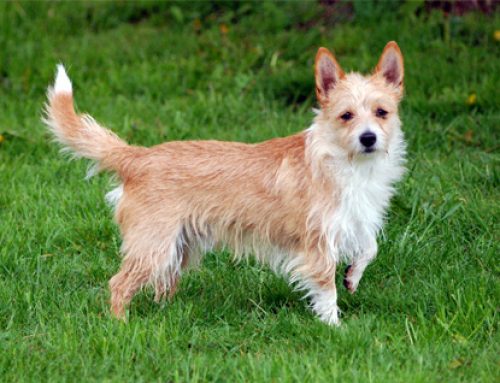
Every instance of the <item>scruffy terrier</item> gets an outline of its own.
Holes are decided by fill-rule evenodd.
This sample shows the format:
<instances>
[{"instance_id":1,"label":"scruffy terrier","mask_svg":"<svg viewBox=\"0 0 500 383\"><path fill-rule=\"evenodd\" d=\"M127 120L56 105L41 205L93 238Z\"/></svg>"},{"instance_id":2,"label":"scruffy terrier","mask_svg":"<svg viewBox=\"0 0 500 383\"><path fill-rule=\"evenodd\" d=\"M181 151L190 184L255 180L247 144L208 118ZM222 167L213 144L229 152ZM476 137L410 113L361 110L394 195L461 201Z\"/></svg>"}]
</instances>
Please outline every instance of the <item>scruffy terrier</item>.
<instances>
[{"instance_id":1,"label":"scruffy terrier","mask_svg":"<svg viewBox=\"0 0 500 383\"><path fill-rule=\"evenodd\" d=\"M58 66L54 88L49 88L45 122L60 143L77 155L96 161L97 170L107 170L117 174L122 183L106 196L115 205L115 217L123 236L122 252L124 257L121 269L110 281L112 314L124 319L126 306L142 286L153 285L156 300L173 295L183 269L198 263L206 251L228 246L238 259L251 255L288 276L290 281L306 291L313 310L323 322L339 325L335 272L337 264L343 261L349 263L343 283L351 293L355 292L365 269L377 254L377 238L396 183L404 172L405 145L397 108L403 94L403 58L397 43L388 42L372 75L365 76L355 73L345 74L332 54L325 48L319 48L315 61L316 94L321 108L310 127L303 132L284 138L276 138L257 144L211 141L169 142L149 148L129 145L87 115L76 115L73 104L72 85L62 65Z\"/></svg>"}]
</instances>

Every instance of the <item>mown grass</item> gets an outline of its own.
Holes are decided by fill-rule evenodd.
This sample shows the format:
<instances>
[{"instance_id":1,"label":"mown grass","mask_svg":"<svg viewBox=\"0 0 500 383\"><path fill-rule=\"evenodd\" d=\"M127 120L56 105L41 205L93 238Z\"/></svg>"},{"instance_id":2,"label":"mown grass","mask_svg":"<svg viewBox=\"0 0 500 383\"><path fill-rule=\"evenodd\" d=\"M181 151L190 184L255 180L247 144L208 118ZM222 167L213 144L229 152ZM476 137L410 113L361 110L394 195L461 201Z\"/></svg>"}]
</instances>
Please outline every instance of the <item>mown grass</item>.
<instances>
[{"instance_id":1,"label":"mown grass","mask_svg":"<svg viewBox=\"0 0 500 383\"><path fill-rule=\"evenodd\" d=\"M438 11L404 15L400 11L367 13L337 15L333 24L320 17L323 8L313 3L248 4L102 3L71 4L14 2L0 5L0 179L0 377L2 381L341 381L409 382L496 381L500 379L498 320L499 296L498 238L499 194L499 107L498 98L500 42L493 38L500 16L474 14L446 17ZM314 97L312 65L316 49L322 45L333 49L345 69L368 71L373 67L386 41L396 39L405 54L407 95L401 112L409 147L408 173L392 206L377 261L368 268L357 295L351 296L339 286L343 326L331 329L315 319L300 296L285 281L255 264L233 264L229 254L208 254L200 271L186 275L173 302L160 305L153 304L151 291L145 291L132 302L128 324L113 320L108 313L107 281L119 268L119 236L103 197L113 182L103 174L87 182L83 180L87 164L82 161L70 162L61 156L40 121L46 87L52 80L56 63L64 62L73 81L79 110L87 111L134 144L151 145L165 140L210 138L253 142L306 129L311 120Z\"/></svg>"}]
</instances>

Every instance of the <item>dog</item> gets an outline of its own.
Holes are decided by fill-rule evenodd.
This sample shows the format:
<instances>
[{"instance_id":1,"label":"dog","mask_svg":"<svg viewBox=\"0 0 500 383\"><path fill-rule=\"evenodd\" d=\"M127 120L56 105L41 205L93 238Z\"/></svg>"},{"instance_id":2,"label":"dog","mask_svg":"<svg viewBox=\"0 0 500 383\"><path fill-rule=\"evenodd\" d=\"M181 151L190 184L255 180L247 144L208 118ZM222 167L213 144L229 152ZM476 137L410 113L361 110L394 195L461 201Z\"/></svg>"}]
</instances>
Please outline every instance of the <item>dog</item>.
<instances>
[{"instance_id":1,"label":"dog","mask_svg":"<svg viewBox=\"0 0 500 383\"><path fill-rule=\"evenodd\" d=\"M395 192L394 184L404 175L405 144L397 108L403 96L403 56L397 44L392 41L386 45L372 74L345 73L328 49L319 47L315 60L316 95L320 107L311 126L298 134L254 144L213 141L172 141L148 148L129 145L112 132L102 127L91 116L75 114L72 85L63 66L58 65L54 87L49 87L45 122L57 141L77 156L93 160L98 169L116 173L122 184L106 195L114 207L114 212L123 240L121 250L124 257L120 271L109 281L111 293L111 312L115 317L125 319L127 306L142 286L153 285L157 302L173 295L182 272L187 268L198 264L204 253L224 247L231 248L237 260L251 255L274 270L288 276L290 283L305 291L314 313L329 325L340 325L335 274L339 262L349 263L343 283L351 293L355 292L365 269L377 255L377 236L381 229L390 200Z\"/></svg>"}]
</instances>

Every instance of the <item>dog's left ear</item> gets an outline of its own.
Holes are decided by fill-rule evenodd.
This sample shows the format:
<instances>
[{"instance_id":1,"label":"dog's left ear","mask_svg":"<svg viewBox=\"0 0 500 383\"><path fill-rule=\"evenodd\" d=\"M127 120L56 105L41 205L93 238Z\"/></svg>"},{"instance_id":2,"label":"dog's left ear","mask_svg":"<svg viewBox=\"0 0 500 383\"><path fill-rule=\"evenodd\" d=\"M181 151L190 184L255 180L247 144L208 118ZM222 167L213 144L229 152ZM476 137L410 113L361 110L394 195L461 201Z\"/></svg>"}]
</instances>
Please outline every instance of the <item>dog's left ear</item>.
<instances>
[{"instance_id":1,"label":"dog's left ear","mask_svg":"<svg viewBox=\"0 0 500 383\"><path fill-rule=\"evenodd\" d=\"M318 51L315 60L315 69L316 93L318 101L322 107L325 107L328 101L328 93L335 87L339 80L345 76L344 72L332 54L328 49L321 47Z\"/></svg>"},{"instance_id":2,"label":"dog's left ear","mask_svg":"<svg viewBox=\"0 0 500 383\"><path fill-rule=\"evenodd\" d=\"M403 87L404 70L403 63L403 57L399 47L395 41L390 41L385 47L377 65L375 69L375 74L383 76L387 82L397 88L402 95Z\"/></svg>"}]
</instances>

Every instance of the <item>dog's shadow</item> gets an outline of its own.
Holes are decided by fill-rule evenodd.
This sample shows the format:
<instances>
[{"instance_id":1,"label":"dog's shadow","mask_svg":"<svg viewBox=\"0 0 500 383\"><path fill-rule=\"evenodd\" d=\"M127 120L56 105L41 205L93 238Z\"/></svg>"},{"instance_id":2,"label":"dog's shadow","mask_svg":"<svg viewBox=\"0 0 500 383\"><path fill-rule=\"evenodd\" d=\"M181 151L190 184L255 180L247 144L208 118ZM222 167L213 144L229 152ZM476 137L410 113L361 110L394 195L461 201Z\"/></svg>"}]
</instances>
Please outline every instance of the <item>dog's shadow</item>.
<instances>
[{"instance_id":1,"label":"dog's shadow","mask_svg":"<svg viewBox=\"0 0 500 383\"><path fill-rule=\"evenodd\" d=\"M147 288L134 298L130 307L130 314L134 316L146 317L170 310L173 312L189 310L189 320L196 324L202 322L208 324L222 321L229 322L238 322L250 317L269 317L278 316L285 312L293 311L305 315L313 315L308 313L308 301L303 299L304 293L296 290L286 282L284 278L263 267L252 261L236 263L230 261L227 255L222 256L218 255L216 261L211 255L204 263L199 270L192 270L183 275L174 297L159 304L154 302L152 289Z\"/></svg>"},{"instance_id":2,"label":"dog's shadow","mask_svg":"<svg viewBox=\"0 0 500 383\"><path fill-rule=\"evenodd\" d=\"M296 290L284 278L253 262L243 262L235 264L228 259L217 260L209 259L206 265L202 266L200 270L193 270L184 275L179 285L178 291L174 297L159 304L154 302L152 289L146 289L135 297L130 306L130 315L142 318L159 315L180 315L192 323L211 325L222 322L231 323L239 323L250 318L276 319L290 313L309 320L314 320L314 315L309 308L310 300L304 297L305 292ZM339 270L337 274L337 281L340 309L347 312L351 315L358 315L363 309L363 305L342 286L343 270ZM182 311L189 312L187 316Z\"/></svg>"}]
</instances>

